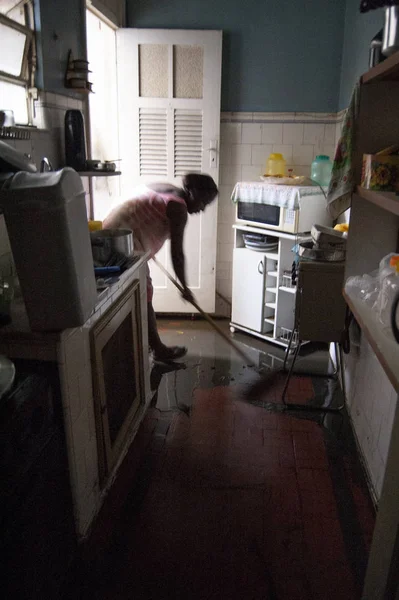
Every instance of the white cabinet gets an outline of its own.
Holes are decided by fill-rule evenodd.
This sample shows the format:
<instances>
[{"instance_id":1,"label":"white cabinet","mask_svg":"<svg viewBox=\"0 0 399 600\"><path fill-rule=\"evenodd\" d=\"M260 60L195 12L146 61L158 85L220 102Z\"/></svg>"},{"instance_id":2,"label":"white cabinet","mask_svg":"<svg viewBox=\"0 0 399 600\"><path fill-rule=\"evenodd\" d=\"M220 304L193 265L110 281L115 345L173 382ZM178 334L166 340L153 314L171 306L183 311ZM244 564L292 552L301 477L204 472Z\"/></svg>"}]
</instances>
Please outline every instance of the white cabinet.
<instances>
[{"instance_id":1,"label":"white cabinet","mask_svg":"<svg viewBox=\"0 0 399 600\"><path fill-rule=\"evenodd\" d=\"M232 318L230 327L233 332L237 329L245 331L263 339L283 346L287 345L294 321L294 309L296 288L291 284L291 273L294 256L291 250L296 241L295 235L244 225L234 225L235 237L233 256ZM276 239L277 249L272 252L260 252L245 248L243 234L251 232L265 234Z\"/></svg>"},{"instance_id":2,"label":"white cabinet","mask_svg":"<svg viewBox=\"0 0 399 600\"><path fill-rule=\"evenodd\" d=\"M266 258L265 256L256 252L252 252L244 248L235 248L233 252L233 288L232 295L233 299L232 308L232 322L239 323L259 333L263 331L263 306L265 291L265 280Z\"/></svg>"}]
</instances>

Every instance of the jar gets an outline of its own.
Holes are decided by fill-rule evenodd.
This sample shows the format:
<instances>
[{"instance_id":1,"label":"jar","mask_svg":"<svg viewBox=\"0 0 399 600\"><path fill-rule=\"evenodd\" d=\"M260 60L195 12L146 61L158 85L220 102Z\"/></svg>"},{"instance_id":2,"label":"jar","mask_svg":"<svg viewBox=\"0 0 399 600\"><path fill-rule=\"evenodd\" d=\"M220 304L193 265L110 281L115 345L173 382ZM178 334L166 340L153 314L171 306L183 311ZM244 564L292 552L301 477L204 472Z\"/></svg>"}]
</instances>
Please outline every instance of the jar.
<instances>
[{"instance_id":1,"label":"jar","mask_svg":"<svg viewBox=\"0 0 399 600\"><path fill-rule=\"evenodd\" d=\"M266 176L282 177L285 175L286 161L281 153L271 153L267 161L266 168Z\"/></svg>"},{"instance_id":2,"label":"jar","mask_svg":"<svg viewBox=\"0 0 399 600\"><path fill-rule=\"evenodd\" d=\"M312 163L311 168L311 179L315 182L322 186L328 186L331 179L331 175L333 164L329 157L325 155L318 155Z\"/></svg>"}]
</instances>

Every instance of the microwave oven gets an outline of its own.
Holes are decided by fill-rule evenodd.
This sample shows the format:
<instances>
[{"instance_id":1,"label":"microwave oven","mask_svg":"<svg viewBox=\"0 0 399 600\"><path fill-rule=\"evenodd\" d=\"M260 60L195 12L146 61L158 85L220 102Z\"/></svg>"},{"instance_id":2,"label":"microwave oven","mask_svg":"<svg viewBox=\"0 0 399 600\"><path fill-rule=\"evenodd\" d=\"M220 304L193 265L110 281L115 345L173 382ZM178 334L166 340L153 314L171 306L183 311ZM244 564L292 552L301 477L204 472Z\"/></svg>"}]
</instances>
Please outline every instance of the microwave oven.
<instances>
[{"instance_id":1,"label":"microwave oven","mask_svg":"<svg viewBox=\"0 0 399 600\"><path fill-rule=\"evenodd\" d=\"M236 208L236 221L243 224L286 232L294 234L298 233L309 232L314 224L330 226L332 221L327 211L326 201L324 197L316 196L309 196L302 199L300 208L296 209L290 209L265 203L247 202L238 200Z\"/></svg>"}]
</instances>

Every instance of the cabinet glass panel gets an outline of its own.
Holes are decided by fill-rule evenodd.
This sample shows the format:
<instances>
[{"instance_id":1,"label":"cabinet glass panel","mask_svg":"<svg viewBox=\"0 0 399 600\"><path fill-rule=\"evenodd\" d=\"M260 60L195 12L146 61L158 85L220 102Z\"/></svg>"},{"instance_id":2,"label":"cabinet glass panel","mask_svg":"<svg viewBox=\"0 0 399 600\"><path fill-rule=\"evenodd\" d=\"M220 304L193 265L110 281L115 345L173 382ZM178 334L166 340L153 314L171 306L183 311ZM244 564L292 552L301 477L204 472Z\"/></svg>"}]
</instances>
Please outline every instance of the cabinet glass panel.
<instances>
[{"instance_id":1,"label":"cabinet glass panel","mask_svg":"<svg viewBox=\"0 0 399 600\"><path fill-rule=\"evenodd\" d=\"M129 313L102 349L102 357L104 373L104 379L110 438L112 444L113 444L123 423L137 396L136 375L135 371L133 331L131 313Z\"/></svg>"}]
</instances>

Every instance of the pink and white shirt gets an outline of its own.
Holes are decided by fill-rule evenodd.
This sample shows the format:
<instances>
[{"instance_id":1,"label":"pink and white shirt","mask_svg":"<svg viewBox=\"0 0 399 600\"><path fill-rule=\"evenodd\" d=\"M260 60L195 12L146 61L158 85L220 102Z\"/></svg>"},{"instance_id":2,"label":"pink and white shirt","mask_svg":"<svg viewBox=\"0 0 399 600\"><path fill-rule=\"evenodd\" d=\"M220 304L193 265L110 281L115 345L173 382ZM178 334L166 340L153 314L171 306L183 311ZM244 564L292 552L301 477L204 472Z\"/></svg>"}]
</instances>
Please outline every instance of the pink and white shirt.
<instances>
[{"instance_id":1,"label":"pink and white shirt","mask_svg":"<svg viewBox=\"0 0 399 600\"><path fill-rule=\"evenodd\" d=\"M137 195L115 208L106 218L103 223L103 228L127 228L133 230L134 246L137 251L150 251L152 257L156 255L170 236L170 224L167 214L167 205L171 201L181 204L186 208L186 204L184 199L174 194L156 192L146 187L141 186L138 190Z\"/></svg>"}]
</instances>

